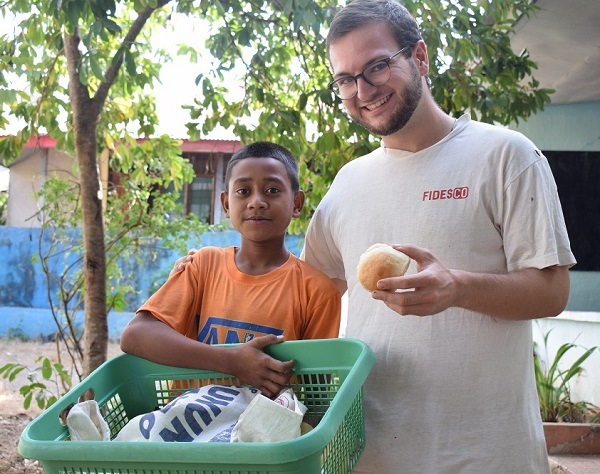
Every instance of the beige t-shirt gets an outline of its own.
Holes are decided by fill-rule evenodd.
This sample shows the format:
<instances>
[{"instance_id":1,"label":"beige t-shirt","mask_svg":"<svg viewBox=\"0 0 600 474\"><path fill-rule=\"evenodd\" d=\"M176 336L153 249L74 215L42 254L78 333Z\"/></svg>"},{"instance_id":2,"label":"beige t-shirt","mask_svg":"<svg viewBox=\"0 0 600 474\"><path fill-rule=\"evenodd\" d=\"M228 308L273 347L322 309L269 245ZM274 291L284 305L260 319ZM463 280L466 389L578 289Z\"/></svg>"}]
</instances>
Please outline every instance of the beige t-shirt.
<instances>
[{"instance_id":1,"label":"beige t-shirt","mask_svg":"<svg viewBox=\"0 0 600 474\"><path fill-rule=\"evenodd\" d=\"M331 277L348 281L348 324L345 335L366 341L375 352L378 360L365 385L367 447L355 472L388 473L548 473L548 464L533 374L531 321L505 321L454 307L433 317L400 316L375 299L356 282L356 267L361 253L374 243L405 243L428 248L449 268L491 273L574 263L554 182L546 159L530 140L515 132L471 121L466 114L448 136L429 148L416 153L382 148L349 163L339 172L315 214L308 229L303 258ZM408 273L417 272L413 263Z\"/></svg>"}]
</instances>

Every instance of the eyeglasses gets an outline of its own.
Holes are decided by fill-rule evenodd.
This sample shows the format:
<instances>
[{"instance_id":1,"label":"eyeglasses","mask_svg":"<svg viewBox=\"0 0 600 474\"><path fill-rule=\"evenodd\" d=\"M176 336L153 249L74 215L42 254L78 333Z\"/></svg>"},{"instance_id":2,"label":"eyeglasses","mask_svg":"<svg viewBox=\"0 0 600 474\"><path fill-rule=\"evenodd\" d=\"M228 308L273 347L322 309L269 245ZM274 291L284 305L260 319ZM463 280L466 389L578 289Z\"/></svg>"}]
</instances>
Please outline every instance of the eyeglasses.
<instances>
[{"instance_id":1,"label":"eyeglasses","mask_svg":"<svg viewBox=\"0 0 600 474\"><path fill-rule=\"evenodd\" d=\"M377 86L385 83L391 78L391 72L389 64L393 59L411 47L412 46L406 46L387 58L375 62L365 67L360 74L353 76L350 75L341 77L330 83L329 87L340 99L345 100L353 98L358 92L357 80L362 77L365 81L372 86Z\"/></svg>"}]
</instances>

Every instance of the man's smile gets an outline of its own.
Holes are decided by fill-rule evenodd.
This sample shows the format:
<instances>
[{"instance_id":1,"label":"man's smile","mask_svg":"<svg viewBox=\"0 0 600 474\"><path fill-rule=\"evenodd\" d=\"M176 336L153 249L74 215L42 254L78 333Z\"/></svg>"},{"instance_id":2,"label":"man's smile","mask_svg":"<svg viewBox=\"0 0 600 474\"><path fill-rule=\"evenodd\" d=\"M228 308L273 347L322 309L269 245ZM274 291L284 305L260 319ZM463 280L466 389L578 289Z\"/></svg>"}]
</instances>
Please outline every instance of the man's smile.
<instances>
[{"instance_id":1,"label":"man's smile","mask_svg":"<svg viewBox=\"0 0 600 474\"><path fill-rule=\"evenodd\" d=\"M390 99L391 95L391 94L387 96L385 96L384 98L377 100L379 101L367 105L364 107L371 111L379 107L385 103Z\"/></svg>"}]
</instances>

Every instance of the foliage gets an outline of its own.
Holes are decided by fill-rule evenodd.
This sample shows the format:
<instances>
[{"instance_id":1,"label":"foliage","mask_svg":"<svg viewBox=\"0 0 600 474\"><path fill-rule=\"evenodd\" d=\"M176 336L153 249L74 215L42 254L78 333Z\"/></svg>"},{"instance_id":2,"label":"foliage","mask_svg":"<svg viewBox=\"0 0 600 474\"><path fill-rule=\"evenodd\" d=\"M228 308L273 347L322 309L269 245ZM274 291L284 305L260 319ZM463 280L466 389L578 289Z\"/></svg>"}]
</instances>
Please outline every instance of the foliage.
<instances>
[{"instance_id":1,"label":"foliage","mask_svg":"<svg viewBox=\"0 0 600 474\"><path fill-rule=\"evenodd\" d=\"M5 225L7 216L7 205L8 193L6 192L0 192L0 225Z\"/></svg>"},{"instance_id":2,"label":"foliage","mask_svg":"<svg viewBox=\"0 0 600 474\"><path fill-rule=\"evenodd\" d=\"M325 0L284 0L273 2L250 0L234 2L224 0L210 1L200 2L210 23L210 36L206 45L217 60L211 70L200 74L196 79L203 93L190 108L194 121L188 125L190 135L198 138L218 126L231 127L243 142L262 139L274 140L289 148L300 160L301 185L307 192L307 204L302 218L292 222L292 232L302 231L336 173L346 162L378 146L378 139L343 116L341 103L327 87L331 75L326 56L324 39L328 25L338 7L335 3ZM433 95L442 109L456 117L466 111L481 121L505 124L527 117L548 103L550 90L542 89L531 75L535 67L526 51L514 53L510 48L510 36L517 20L530 14L537 6L528 0L470 1L442 2L431 0L403 2L420 23L430 56L430 74ZM244 91L242 99L234 100L228 95L223 79L230 71L239 69Z\"/></svg>"},{"instance_id":3,"label":"foliage","mask_svg":"<svg viewBox=\"0 0 600 474\"><path fill-rule=\"evenodd\" d=\"M552 362L544 366L537 347L534 343L534 370L542 420L546 422L582 422L591 409L597 411L597 407L585 401L573 401L571 397L569 383L572 378L578 375L583 371L582 364L597 348L596 346L589 348L566 369L561 369L559 366L564 356L570 351L578 346L573 343L566 343L560 346ZM548 361L548 340L551 330L544 335L544 348L546 357Z\"/></svg>"},{"instance_id":4,"label":"foliage","mask_svg":"<svg viewBox=\"0 0 600 474\"><path fill-rule=\"evenodd\" d=\"M188 247L189 235L200 235L206 226L193 216L170 218L177 212L179 205L174 194L161 192L167 187L180 189L185 181L193 179L193 170L190 163L181 158L178 143L166 137L157 140L140 143L133 141L114 146L112 168L121 182L110 182L107 190L105 251L107 256L107 310L123 310L126 303L138 290L129 283L138 279L134 273L142 263L143 256L156 257L156 252L140 252L141 247L148 248L160 240L161 248L173 248L184 254ZM84 350L82 346L82 328L76 325L77 314L81 312L83 303L84 279L82 268L83 253L80 228L81 218L78 180L72 175L50 175L36 198L43 204L38 214L42 227L38 244L38 256L47 281L49 307L57 329L56 337L69 354L78 380L84 376L82 365ZM128 265L133 261L138 265Z\"/></svg>"},{"instance_id":5,"label":"foliage","mask_svg":"<svg viewBox=\"0 0 600 474\"><path fill-rule=\"evenodd\" d=\"M118 2L111 0L89 0L85 2L33 2L22 0L11 0L0 3L0 13L3 18L14 18L12 34L0 37L1 60L0 65L0 127L6 126L9 117L20 119L24 127L13 136L0 140L0 155L7 164L14 160L31 135L48 134L57 140L57 149L77 156L78 197L72 203L81 214L82 277L78 295L83 294L85 316L84 373L88 374L105 360L108 333L107 314L110 302L106 300L107 284L106 272L112 261L104 249L114 247L117 242L128 243L127 224L123 229L105 229L104 205L99 184L98 154L110 150L116 163L133 155L145 146L151 147L154 161L166 158L165 163L173 166L165 171L166 180L190 179L178 149L176 159L171 159L177 142L168 138L151 139L157 120L151 86L157 79L161 64L167 60L162 50L152 44L151 36L156 25L168 20L169 11L162 8L169 0ZM161 180L153 175L156 188L143 189L142 174L146 171L152 172L157 165L140 162L136 156L129 171L140 184L137 197L147 197L159 188ZM154 222L147 222L126 203L120 210L128 220L154 226ZM134 137L153 142L133 148ZM65 225L66 219L57 212L54 224ZM123 193L131 199L135 188ZM26 83L28 87L19 87L19 81ZM157 216L158 222L167 216ZM68 293L67 300L75 293Z\"/></svg>"},{"instance_id":6,"label":"foliage","mask_svg":"<svg viewBox=\"0 0 600 474\"><path fill-rule=\"evenodd\" d=\"M27 376L29 383L20 387L20 393L24 398L23 405L25 409L28 409L34 399L40 409L46 409L52 405L63 395L68 392L72 385L72 378L71 374L67 372L62 364L58 362L54 363L45 356L41 356L35 360L41 365L31 369L22 364L8 363L0 368L0 374L3 378L13 382L21 372L25 370L29 371Z\"/></svg>"}]
</instances>

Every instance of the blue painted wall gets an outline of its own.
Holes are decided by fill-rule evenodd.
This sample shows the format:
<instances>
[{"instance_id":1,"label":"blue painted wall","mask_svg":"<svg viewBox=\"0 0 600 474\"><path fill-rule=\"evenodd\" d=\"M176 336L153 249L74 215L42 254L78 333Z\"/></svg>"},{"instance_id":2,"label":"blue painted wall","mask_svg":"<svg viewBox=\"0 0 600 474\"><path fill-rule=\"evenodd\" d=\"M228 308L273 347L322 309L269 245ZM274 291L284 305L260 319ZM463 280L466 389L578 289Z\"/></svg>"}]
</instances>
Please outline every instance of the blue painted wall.
<instances>
[{"instance_id":1,"label":"blue painted wall","mask_svg":"<svg viewBox=\"0 0 600 474\"><path fill-rule=\"evenodd\" d=\"M24 228L0 226L0 336L10 334L30 337L47 336L54 333L56 329L48 298L48 292L55 292L56 288L51 285L50 290L38 256L40 247L46 252L50 241L47 234L42 234L40 228ZM135 310L165 281L176 259L182 256L181 253L162 247L158 240L141 248L141 264L131 260L119 262L119 266L127 276L123 284L131 285L138 292L127 295L125 311L109 313L110 337L116 338ZM197 248L205 246L225 247L240 244L239 234L233 230L204 232L199 238L190 238L188 248ZM302 236L287 236L286 245L291 252L298 256L302 247ZM71 263L77 261L77 255L68 255L59 264ZM76 323L82 326L83 313L76 318Z\"/></svg>"},{"instance_id":2,"label":"blue painted wall","mask_svg":"<svg viewBox=\"0 0 600 474\"><path fill-rule=\"evenodd\" d=\"M48 244L48 240L40 239L40 228L21 228L0 226L0 336L10 334L30 337L47 336L53 334L57 329L50 309L46 279L37 258L39 245L44 249ZM165 281L176 259L180 257L180 253L161 247L160 242L154 242L139 250L142 254L141 265L133 261L120 262L120 266L131 276L125 283L139 290L137 294L130 294L126 299L126 307L123 312L110 312L109 317L109 337L118 338L122 329L138 307ZM585 272L571 271L571 294L567 307L567 311L600 312L600 272ZM240 244L240 238L236 231L231 230L206 232L198 238L191 238L188 248L198 248L204 246L214 246L223 247ZM303 236L288 236L286 242L287 248L296 255L300 255ZM83 327L83 316L81 311L75 323ZM71 255L70 262L77 258Z\"/></svg>"}]
</instances>

